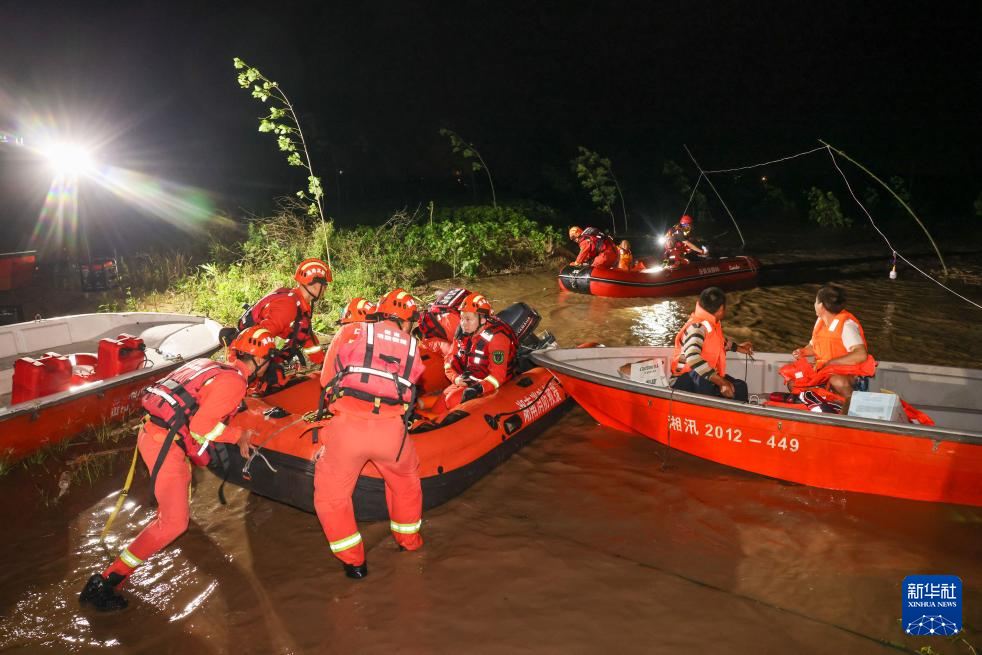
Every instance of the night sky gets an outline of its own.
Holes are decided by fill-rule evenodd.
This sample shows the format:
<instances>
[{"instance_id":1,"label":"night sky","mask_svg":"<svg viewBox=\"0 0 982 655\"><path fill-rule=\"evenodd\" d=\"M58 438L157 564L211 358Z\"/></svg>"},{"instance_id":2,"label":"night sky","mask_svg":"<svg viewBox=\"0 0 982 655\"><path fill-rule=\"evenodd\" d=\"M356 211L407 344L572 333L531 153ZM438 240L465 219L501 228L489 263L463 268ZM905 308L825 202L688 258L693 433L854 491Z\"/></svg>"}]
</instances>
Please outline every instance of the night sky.
<instances>
[{"instance_id":1,"label":"night sky","mask_svg":"<svg viewBox=\"0 0 982 655\"><path fill-rule=\"evenodd\" d=\"M261 106L236 84L232 58L238 55L280 83L299 110L329 197L329 208L344 222L358 205L394 208L456 193L452 171L461 168L436 130L449 126L479 145L505 195L563 203L555 178L569 178L569 160L582 143L610 157L636 210L657 205L655 180L666 158L690 166L681 145L687 142L707 169L746 164L810 148L822 137L886 175L903 175L935 190L935 206L969 207L982 188L982 60L978 48L982 16L981 3L755 2L347 2L5 2L0 3L0 131L16 131L24 115L48 116L70 133L105 135L98 157L115 164L211 191L224 209L265 211L273 198L299 188L297 170L286 167L270 136L255 131ZM16 247L14 235L36 214L48 183L36 166L0 144L0 219L9 225L3 246ZM337 203L335 170L343 170L340 207Z\"/></svg>"}]
</instances>

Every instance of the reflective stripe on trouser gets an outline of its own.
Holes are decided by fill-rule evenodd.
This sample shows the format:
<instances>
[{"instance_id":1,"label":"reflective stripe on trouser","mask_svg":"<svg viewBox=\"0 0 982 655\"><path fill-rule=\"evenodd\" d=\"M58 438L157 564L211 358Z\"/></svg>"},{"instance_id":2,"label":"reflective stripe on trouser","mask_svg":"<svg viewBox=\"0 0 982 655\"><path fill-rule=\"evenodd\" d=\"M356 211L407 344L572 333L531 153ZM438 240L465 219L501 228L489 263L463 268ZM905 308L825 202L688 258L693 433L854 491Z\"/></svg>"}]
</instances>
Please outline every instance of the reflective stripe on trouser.
<instances>
[{"instance_id":1,"label":"reflective stripe on trouser","mask_svg":"<svg viewBox=\"0 0 982 655\"><path fill-rule=\"evenodd\" d=\"M411 438L407 438L399 462L395 460L402 441L404 426L400 416L382 417L345 410L332 418L323 453L315 465L314 486L314 506L335 557L349 564L358 565L365 561L364 544L360 541L353 511L352 494L359 474L367 461L371 460L384 478L387 507L392 521L401 526L418 526L421 518L422 504L418 457ZM396 541L408 550L415 550L423 544L417 527L413 532L393 532ZM340 549L334 546L356 536L358 541Z\"/></svg>"},{"instance_id":2,"label":"reflective stripe on trouser","mask_svg":"<svg viewBox=\"0 0 982 655\"><path fill-rule=\"evenodd\" d=\"M104 575L115 572L125 576L155 553L162 549L187 530L189 519L189 500L188 491L191 478L190 466L184 453L176 444L172 444L158 473L154 492L158 505L155 518L105 571ZM150 471L154 466L167 430L151 424L146 424L141 428L138 438L138 446L142 459Z\"/></svg>"}]
</instances>

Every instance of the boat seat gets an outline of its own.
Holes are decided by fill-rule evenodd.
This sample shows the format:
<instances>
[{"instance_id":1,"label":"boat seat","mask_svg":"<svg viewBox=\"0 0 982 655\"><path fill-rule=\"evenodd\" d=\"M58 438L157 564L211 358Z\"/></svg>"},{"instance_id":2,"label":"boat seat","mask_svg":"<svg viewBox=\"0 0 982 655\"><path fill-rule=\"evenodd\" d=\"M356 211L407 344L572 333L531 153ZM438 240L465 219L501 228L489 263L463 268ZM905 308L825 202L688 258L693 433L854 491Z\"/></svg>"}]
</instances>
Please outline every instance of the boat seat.
<instances>
[{"instance_id":1,"label":"boat seat","mask_svg":"<svg viewBox=\"0 0 982 655\"><path fill-rule=\"evenodd\" d=\"M16 404L67 390L72 382L72 365L68 357L53 352L49 352L36 359L29 357L23 357L15 360L11 397L11 403Z\"/></svg>"}]
</instances>

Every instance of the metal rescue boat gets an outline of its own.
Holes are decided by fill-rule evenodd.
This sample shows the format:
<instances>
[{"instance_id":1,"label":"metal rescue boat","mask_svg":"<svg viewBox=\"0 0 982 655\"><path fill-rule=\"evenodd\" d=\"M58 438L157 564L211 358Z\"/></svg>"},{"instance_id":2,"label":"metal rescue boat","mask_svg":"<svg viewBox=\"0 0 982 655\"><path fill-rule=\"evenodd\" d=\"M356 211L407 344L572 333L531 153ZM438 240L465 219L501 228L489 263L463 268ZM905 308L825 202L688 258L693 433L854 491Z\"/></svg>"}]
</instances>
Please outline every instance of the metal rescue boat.
<instances>
[{"instance_id":1,"label":"metal rescue boat","mask_svg":"<svg viewBox=\"0 0 982 655\"><path fill-rule=\"evenodd\" d=\"M756 285L760 262L751 256L738 256L712 259L702 259L672 267L656 267L639 271L632 271L595 267L566 265L558 275L560 290L609 297L659 297L697 294L707 286L719 286L728 290L751 287Z\"/></svg>"},{"instance_id":2,"label":"metal rescue boat","mask_svg":"<svg viewBox=\"0 0 982 655\"><path fill-rule=\"evenodd\" d=\"M566 391L600 423L619 430L646 436L678 450L743 470L811 486L920 500L982 506L982 370L884 362L880 362L869 391L893 391L935 420L935 426L817 413L767 405L771 392L787 391L777 369L791 361L790 354L756 353L753 360L738 354L728 356L728 373L746 379L752 397L749 404L685 392L628 379L620 370L626 364L660 359L665 371L673 350L669 348L632 347L552 350L533 354L534 361L552 371L560 379Z\"/></svg>"},{"instance_id":3,"label":"metal rescue boat","mask_svg":"<svg viewBox=\"0 0 982 655\"><path fill-rule=\"evenodd\" d=\"M87 428L123 419L139 410L139 394L144 387L189 360L209 355L218 349L221 324L206 318L177 314L128 312L73 315L0 326L0 456L17 459L44 445L58 442Z\"/></svg>"}]
</instances>

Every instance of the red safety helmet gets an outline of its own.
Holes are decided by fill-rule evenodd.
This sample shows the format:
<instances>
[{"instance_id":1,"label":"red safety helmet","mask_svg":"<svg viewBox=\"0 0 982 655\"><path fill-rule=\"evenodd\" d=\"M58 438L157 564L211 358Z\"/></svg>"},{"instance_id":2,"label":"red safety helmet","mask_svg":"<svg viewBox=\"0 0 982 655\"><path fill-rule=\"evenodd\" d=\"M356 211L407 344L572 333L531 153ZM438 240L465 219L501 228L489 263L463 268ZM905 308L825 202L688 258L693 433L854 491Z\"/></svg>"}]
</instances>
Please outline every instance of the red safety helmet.
<instances>
[{"instance_id":1,"label":"red safety helmet","mask_svg":"<svg viewBox=\"0 0 982 655\"><path fill-rule=\"evenodd\" d=\"M389 292L382 297L370 317L376 320L395 319L410 321L416 321L419 317L419 304L412 295L401 288L397 288Z\"/></svg>"},{"instance_id":2,"label":"red safety helmet","mask_svg":"<svg viewBox=\"0 0 982 655\"><path fill-rule=\"evenodd\" d=\"M342 308L338 324L346 324L360 322L364 322L369 320L368 316L376 311L376 304L361 297L356 297L351 300L346 307Z\"/></svg>"},{"instance_id":3,"label":"red safety helmet","mask_svg":"<svg viewBox=\"0 0 982 655\"><path fill-rule=\"evenodd\" d=\"M584 230L578 226L571 226L568 232L570 240L577 240Z\"/></svg>"},{"instance_id":4,"label":"red safety helmet","mask_svg":"<svg viewBox=\"0 0 982 655\"><path fill-rule=\"evenodd\" d=\"M463 300L460 310L462 312L469 312L476 313L481 315L488 316L492 314L492 307L490 303L482 294L477 293L473 293Z\"/></svg>"},{"instance_id":5,"label":"red safety helmet","mask_svg":"<svg viewBox=\"0 0 982 655\"><path fill-rule=\"evenodd\" d=\"M679 224L683 226L689 226L694 222L691 216L686 214L681 217Z\"/></svg>"},{"instance_id":6,"label":"red safety helmet","mask_svg":"<svg viewBox=\"0 0 982 655\"><path fill-rule=\"evenodd\" d=\"M309 258L302 261L299 265L294 276L295 280L304 285L319 283L326 284L332 281L332 274L329 266L322 260L315 258Z\"/></svg>"},{"instance_id":7,"label":"red safety helmet","mask_svg":"<svg viewBox=\"0 0 982 655\"><path fill-rule=\"evenodd\" d=\"M276 345L274 337L267 329L257 326L250 326L241 332L229 345L230 355L230 360L235 359L234 354L247 354L256 359L264 359L270 356Z\"/></svg>"}]
</instances>

